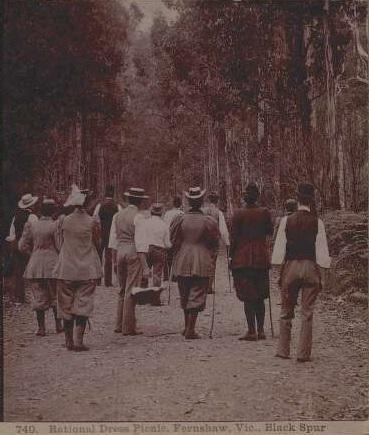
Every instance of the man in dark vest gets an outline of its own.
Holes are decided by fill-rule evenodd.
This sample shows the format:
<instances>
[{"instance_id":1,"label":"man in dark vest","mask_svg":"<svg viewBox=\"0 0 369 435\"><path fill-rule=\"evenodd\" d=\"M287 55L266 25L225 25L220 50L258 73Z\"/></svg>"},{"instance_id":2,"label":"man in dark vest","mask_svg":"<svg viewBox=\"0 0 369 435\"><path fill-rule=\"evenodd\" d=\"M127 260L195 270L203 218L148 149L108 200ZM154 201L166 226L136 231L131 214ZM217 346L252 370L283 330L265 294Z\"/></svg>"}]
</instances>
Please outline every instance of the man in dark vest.
<instances>
[{"instance_id":1,"label":"man in dark vest","mask_svg":"<svg viewBox=\"0 0 369 435\"><path fill-rule=\"evenodd\" d=\"M38 197L32 195L29 193L22 196L21 200L18 203L18 208L16 209L14 217L11 224L9 235L6 239L7 242L10 242L13 247L13 263L14 285L14 298L16 303L21 303L25 302L25 289L23 275L29 259L29 255L22 253L18 248L18 242L21 238L25 224L28 222L32 223L39 220L35 212L35 207L38 200Z\"/></svg>"},{"instance_id":2,"label":"man in dark vest","mask_svg":"<svg viewBox=\"0 0 369 435\"><path fill-rule=\"evenodd\" d=\"M298 210L290 215L283 217L280 223L274 247L272 258L272 264L283 265L281 272L281 295L282 299L280 319L280 332L278 348L276 356L285 359L290 358L290 346L292 322L299 292L301 291L301 326L299 344L297 354L297 362L303 362L310 361L312 342L312 326L314 305L321 288L321 277L319 267L330 268L330 260L324 223L311 210L311 205L314 201L314 187L310 184L299 184L297 194Z\"/></svg>"},{"instance_id":3,"label":"man in dark vest","mask_svg":"<svg viewBox=\"0 0 369 435\"><path fill-rule=\"evenodd\" d=\"M113 198L114 196L114 187L109 184L106 188L104 200L100 203L97 204L93 214L94 217L98 216L100 220L101 226L102 235L101 242L101 246L99 252L100 260L102 261L103 254L105 254L104 270L104 284L108 287L112 286L112 250L108 247L110 231L114 214L121 210L120 205L115 202Z\"/></svg>"}]
</instances>

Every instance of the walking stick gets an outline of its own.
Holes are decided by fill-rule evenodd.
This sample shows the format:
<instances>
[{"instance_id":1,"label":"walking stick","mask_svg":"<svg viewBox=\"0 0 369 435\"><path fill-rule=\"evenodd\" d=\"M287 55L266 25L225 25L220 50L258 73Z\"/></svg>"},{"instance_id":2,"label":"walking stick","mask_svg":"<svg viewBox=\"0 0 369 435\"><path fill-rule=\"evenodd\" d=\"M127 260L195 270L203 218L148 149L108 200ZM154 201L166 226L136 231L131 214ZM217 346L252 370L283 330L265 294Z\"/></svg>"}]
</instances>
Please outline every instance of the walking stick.
<instances>
[{"instance_id":1,"label":"walking stick","mask_svg":"<svg viewBox=\"0 0 369 435\"><path fill-rule=\"evenodd\" d=\"M173 268L171 264L171 266L169 275L168 284L168 288L167 286L168 294L168 305L170 305L171 291L171 283L173 275ZM167 267L168 269L168 265L167 263Z\"/></svg>"},{"instance_id":2,"label":"walking stick","mask_svg":"<svg viewBox=\"0 0 369 435\"><path fill-rule=\"evenodd\" d=\"M213 288L213 298L212 311L211 326L209 332L209 337L210 339L214 338L212 336L214 327L215 313L215 277L215 273L214 271Z\"/></svg>"},{"instance_id":3,"label":"walking stick","mask_svg":"<svg viewBox=\"0 0 369 435\"><path fill-rule=\"evenodd\" d=\"M274 331L272 315L271 297L271 293L270 284L269 286L269 312L270 322L272 338L274 338Z\"/></svg>"},{"instance_id":4,"label":"walking stick","mask_svg":"<svg viewBox=\"0 0 369 435\"><path fill-rule=\"evenodd\" d=\"M231 277L230 273L229 262L229 249L227 245L226 247L227 263L228 276L229 284L229 291L231 294L232 290Z\"/></svg>"}]
</instances>

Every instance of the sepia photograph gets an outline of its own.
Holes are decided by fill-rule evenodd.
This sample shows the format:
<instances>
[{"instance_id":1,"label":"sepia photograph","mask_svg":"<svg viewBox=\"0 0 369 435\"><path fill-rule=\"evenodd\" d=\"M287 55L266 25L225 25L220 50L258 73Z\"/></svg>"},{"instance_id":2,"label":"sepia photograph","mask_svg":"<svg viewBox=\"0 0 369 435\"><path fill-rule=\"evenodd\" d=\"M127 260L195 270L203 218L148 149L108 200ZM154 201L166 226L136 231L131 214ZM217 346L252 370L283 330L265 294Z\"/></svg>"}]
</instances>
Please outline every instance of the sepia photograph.
<instances>
[{"instance_id":1,"label":"sepia photograph","mask_svg":"<svg viewBox=\"0 0 369 435\"><path fill-rule=\"evenodd\" d=\"M368 429L368 178L369 3L365 0L5 0L3 6L3 116L1 258L2 284L2 367L1 434L190 434L195 433L364 435Z\"/></svg>"}]
</instances>

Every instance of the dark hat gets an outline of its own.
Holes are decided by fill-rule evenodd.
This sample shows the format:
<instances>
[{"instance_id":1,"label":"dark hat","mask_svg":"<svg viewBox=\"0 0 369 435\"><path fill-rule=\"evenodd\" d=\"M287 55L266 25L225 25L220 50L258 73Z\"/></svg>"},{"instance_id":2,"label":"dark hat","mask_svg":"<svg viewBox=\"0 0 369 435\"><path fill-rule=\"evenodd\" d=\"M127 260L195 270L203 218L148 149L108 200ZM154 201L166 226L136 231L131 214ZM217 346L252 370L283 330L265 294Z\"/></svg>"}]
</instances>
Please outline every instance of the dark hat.
<instances>
[{"instance_id":1,"label":"dark hat","mask_svg":"<svg viewBox=\"0 0 369 435\"><path fill-rule=\"evenodd\" d=\"M146 199L149 197L145 194L145 190L141 188L132 187L130 188L129 188L127 192L124 193L124 195L128 197L132 197L144 199Z\"/></svg>"},{"instance_id":2,"label":"dark hat","mask_svg":"<svg viewBox=\"0 0 369 435\"><path fill-rule=\"evenodd\" d=\"M151 214L154 215L161 216L163 212L163 205L160 203L154 203L151 207Z\"/></svg>"},{"instance_id":3,"label":"dark hat","mask_svg":"<svg viewBox=\"0 0 369 435\"><path fill-rule=\"evenodd\" d=\"M300 199L305 200L310 200L314 199L314 186L308 183L300 183L298 186L297 195L297 199L300 200Z\"/></svg>"},{"instance_id":4,"label":"dark hat","mask_svg":"<svg viewBox=\"0 0 369 435\"><path fill-rule=\"evenodd\" d=\"M115 192L114 186L110 185L107 185L105 189L105 196L109 197L113 197L114 196L114 192Z\"/></svg>"},{"instance_id":5,"label":"dark hat","mask_svg":"<svg viewBox=\"0 0 369 435\"><path fill-rule=\"evenodd\" d=\"M208 195L209 200L211 201L215 201L219 200L219 194L215 191L211 191Z\"/></svg>"},{"instance_id":6,"label":"dark hat","mask_svg":"<svg viewBox=\"0 0 369 435\"><path fill-rule=\"evenodd\" d=\"M198 199L203 197L206 191L206 189L203 189L203 190L199 187L192 187L190 188L189 188L188 192L185 192L185 196L190 199Z\"/></svg>"},{"instance_id":7,"label":"dark hat","mask_svg":"<svg viewBox=\"0 0 369 435\"><path fill-rule=\"evenodd\" d=\"M252 182L248 184L245 190L245 200L248 201L256 201L258 198L260 193L259 192L258 186L253 182Z\"/></svg>"},{"instance_id":8,"label":"dark hat","mask_svg":"<svg viewBox=\"0 0 369 435\"><path fill-rule=\"evenodd\" d=\"M285 203L285 208L287 212L291 213L297 210L297 201L294 199L287 199Z\"/></svg>"}]
</instances>

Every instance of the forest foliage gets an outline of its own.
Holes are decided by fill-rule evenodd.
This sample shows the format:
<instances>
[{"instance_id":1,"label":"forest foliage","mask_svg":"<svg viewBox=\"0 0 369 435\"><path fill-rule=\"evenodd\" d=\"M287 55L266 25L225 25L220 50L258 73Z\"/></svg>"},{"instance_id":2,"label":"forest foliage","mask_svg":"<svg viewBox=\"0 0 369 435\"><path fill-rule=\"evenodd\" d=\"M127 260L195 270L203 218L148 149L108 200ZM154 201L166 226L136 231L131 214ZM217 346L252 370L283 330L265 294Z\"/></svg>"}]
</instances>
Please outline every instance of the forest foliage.
<instances>
[{"instance_id":1,"label":"forest foliage","mask_svg":"<svg viewBox=\"0 0 369 435\"><path fill-rule=\"evenodd\" d=\"M115 185L118 197L132 184L147 188L152 197L167 201L171 195L180 193L192 183L220 192L222 207L230 212L240 203L245 185L251 180L256 181L262 189L262 202L278 209L285 199L294 194L298 181L310 181L316 188L319 209L364 210L367 205L367 144L368 35L366 2L355 0L257 1L249 0L162 0L177 18L169 23L164 15L157 15L149 32L140 31L138 26L143 15L138 5L121 0L71 2L67 0L49 1L43 0L7 1L4 10L4 76L3 83L4 119L3 183L6 209L11 210L19 196L26 191L40 194L57 195L68 190L72 182L91 189L99 197L107 184Z\"/></svg>"}]
</instances>

